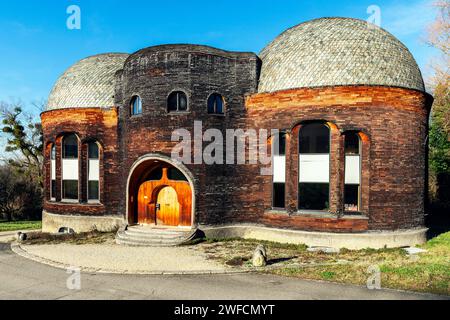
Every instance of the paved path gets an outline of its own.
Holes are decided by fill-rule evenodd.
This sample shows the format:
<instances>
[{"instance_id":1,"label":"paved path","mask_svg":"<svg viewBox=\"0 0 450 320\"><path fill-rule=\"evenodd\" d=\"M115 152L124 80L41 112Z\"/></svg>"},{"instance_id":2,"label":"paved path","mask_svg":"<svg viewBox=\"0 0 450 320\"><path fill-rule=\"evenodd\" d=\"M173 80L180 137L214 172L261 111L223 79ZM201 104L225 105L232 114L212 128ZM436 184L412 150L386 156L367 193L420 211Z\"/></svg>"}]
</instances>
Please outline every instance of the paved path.
<instances>
[{"instance_id":1,"label":"paved path","mask_svg":"<svg viewBox=\"0 0 450 320\"><path fill-rule=\"evenodd\" d=\"M143 276L96 274L81 274L81 290L77 291L68 290L66 285L69 275L63 270L54 268L25 259L11 252L9 244L0 244L0 299L43 299L47 300L64 299L166 299L170 300L187 299L211 299L215 300L228 299L300 299L304 300L319 299L427 299L444 298L434 296L400 292L388 290L372 291L359 287L292 279L268 275L253 274L178 276Z\"/></svg>"},{"instance_id":2,"label":"paved path","mask_svg":"<svg viewBox=\"0 0 450 320\"><path fill-rule=\"evenodd\" d=\"M46 245L21 245L21 249L27 253L44 260L54 262L63 266L73 266L82 267L82 270L89 271L93 271L103 270L110 273L147 274L151 274L164 272L169 273L179 273L184 271L188 271L193 273L200 272L222 272L227 271L225 267L217 262L207 259L206 255L192 247L168 247L164 248L150 247L131 247L114 244L86 244L82 245L68 244ZM50 265L57 266L51 262Z\"/></svg>"},{"instance_id":3,"label":"paved path","mask_svg":"<svg viewBox=\"0 0 450 320\"><path fill-rule=\"evenodd\" d=\"M19 230L15 231L12 231L0 232L0 243L5 243L14 239L19 231ZM22 232L34 232L39 231L41 230L22 230Z\"/></svg>"}]
</instances>

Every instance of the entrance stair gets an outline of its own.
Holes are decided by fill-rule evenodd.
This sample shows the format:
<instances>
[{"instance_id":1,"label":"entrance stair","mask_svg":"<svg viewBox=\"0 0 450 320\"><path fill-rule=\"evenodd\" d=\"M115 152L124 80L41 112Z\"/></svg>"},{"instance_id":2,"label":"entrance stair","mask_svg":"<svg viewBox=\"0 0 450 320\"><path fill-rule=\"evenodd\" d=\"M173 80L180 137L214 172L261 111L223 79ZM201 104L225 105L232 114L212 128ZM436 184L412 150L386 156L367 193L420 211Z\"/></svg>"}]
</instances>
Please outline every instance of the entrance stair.
<instances>
[{"instance_id":1,"label":"entrance stair","mask_svg":"<svg viewBox=\"0 0 450 320\"><path fill-rule=\"evenodd\" d=\"M118 244L130 246L153 247L170 247L179 246L188 243L196 238L198 234L198 230L175 228L169 228L145 226L130 226L123 230L119 230L116 236L116 243Z\"/></svg>"}]
</instances>

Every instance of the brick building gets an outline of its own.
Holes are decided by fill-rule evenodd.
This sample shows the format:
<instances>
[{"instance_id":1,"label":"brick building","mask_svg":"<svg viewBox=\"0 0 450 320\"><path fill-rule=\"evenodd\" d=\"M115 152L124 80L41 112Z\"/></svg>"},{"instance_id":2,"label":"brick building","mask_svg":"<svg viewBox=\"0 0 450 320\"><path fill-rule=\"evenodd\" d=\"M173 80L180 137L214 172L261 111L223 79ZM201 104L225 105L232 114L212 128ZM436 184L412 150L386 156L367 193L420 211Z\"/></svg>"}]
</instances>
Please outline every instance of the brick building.
<instances>
[{"instance_id":1,"label":"brick building","mask_svg":"<svg viewBox=\"0 0 450 320\"><path fill-rule=\"evenodd\" d=\"M421 73L412 55L404 45L385 30L371 26L360 20L344 18L323 18L300 24L281 34L258 55L252 53L230 52L200 45L164 45L143 49L130 55L111 53L88 57L71 67L59 78L49 97L47 109L42 115L45 142L46 196L43 216L44 230L54 232L64 227L80 232L93 229L110 230L128 225L146 225L171 231L198 229L210 236L235 236L353 248L410 245L424 241L424 208L426 176L427 121L433 98L426 93ZM183 154L192 160L181 163L173 159L172 153L181 141L173 139L174 132L181 129L195 138L195 124L200 122L204 133L209 129L226 137L229 130L276 130L267 139L271 164L215 162L207 163L197 156L210 143L194 140L189 146L192 154ZM245 151L265 146L260 139L256 144L250 138ZM127 239L125 230L123 243L136 244L137 239ZM272 174L262 174L264 167Z\"/></svg>"}]
</instances>

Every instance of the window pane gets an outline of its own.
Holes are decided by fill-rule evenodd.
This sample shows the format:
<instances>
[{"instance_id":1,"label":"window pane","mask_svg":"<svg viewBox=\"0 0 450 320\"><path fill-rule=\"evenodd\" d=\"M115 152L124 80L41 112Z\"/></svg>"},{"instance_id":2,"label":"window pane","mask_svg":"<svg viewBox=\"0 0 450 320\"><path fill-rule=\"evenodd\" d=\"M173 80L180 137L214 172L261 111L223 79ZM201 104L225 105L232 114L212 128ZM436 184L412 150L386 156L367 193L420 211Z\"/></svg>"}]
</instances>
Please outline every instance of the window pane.
<instances>
[{"instance_id":1,"label":"window pane","mask_svg":"<svg viewBox=\"0 0 450 320\"><path fill-rule=\"evenodd\" d=\"M133 115L137 115L142 113L142 102L140 97L138 96L136 96L132 98L130 106L131 110L131 114Z\"/></svg>"},{"instance_id":2,"label":"window pane","mask_svg":"<svg viewBox=\"0 0 450 320\"><path fill-rule=\"evenodd\" d=\"M187 179L181 171L175 168L169 168L168 171L168 177L170 180L179 181L188 181Z\"/></svg>"},{"instance_id":3,"label":"window pane","mask_svg":"<svg viewBox=\"0 0 450 320\"><path fill-rule=\"evenodd\" d=\"M97 143L91 142L88 146L88 151L89 159L99 159L99 149Z\"/></svg>"},{"instance_id":4,"label":"window pane","mask_svg":"<svg viewBox=\"0 0 450 320\"><path fill-rule=\"evenodd\" d=\"M215 96L213 95L211 95L208 100L208 113L210 114L214 114L215 112Z\"/></svg>"},{"instance_id":5,"label":"window pane","mask_svg":"<svg viewBox=\"0 0 450 320\"><path fill-rule=\"evenodd\" d=\"M78 141L76 136L74 135L69 135L63 139L63 158L68 159L74 159L78 158Z\"/></svg>"},{"instance_id":6,"label":"window pane","mask_svg":"<svg viewBox=\"0 0 450 320\"><path fill-rule=\"evenodd\" d=\"M304 210L329 210L329 184L317 183L299 183L299 209Z\"/></svg>"},{"instance_id":7,"label":"window pane","mask_svg":"<svg viewBox=\"0 0 450 320\"><path fill-rule=\"evenodd\" d=\"M286 134L282 132L275 137L274 142L274 148L277 148L274 150L275 154L275 155L279 155L282 156L286 154Z\"/></svg>"},{"instance_id":8,"label":"window pane","mask_svg":"<svg viewBox=\"0 0 450 320\"><path fill-rule=\"evenodd\" d=\"M276 208L285 208L285 184L283 183L274 183L273 188L273 207Z\"/></svg>"},{"instance_id":9,"label":"window pane","mask_svg":"<svg viewBox=\"0 0 450 320\"><path fill-rule=\"evenodd\" d=\"M138 114L141 114L142 112L142 101L140 97L139 97L135 100L137 100L137 110Z\"/></svg>"},{"instance_id":10,"label":"window pane","mask_svg":"<svg viewBox=\"0 0 450 320\"><path fill-rule=\"evenodd\" d=\"M299 142L299 149L301 154L306 154L310 153L317 154L325 154L330 152L330 133L329 129L326 125L319 123L315 123L311 124L308 124L302 127L300 131Z\"/></svg>"},{"instance_id":11,"label":"window pane","mask_svg":"<svg viewBox=\"0 0 450 320\"><path fill-rule=\"evenodd\" d=\"M359 202L359 185L345 185L345 192L344 190L345 198L345 211L352 212L358 211L360 209L358 208Z\"/></svg>"},{"instance_id":12,"label":"window pane","mask_svg":"<svg viewBox=\"0 0 450 320\"><path fill-rule=\"evenodd\" d=\"M179 94L179 106L178 110L181 111L186 111L187 109L187 98L185 94L181 92Z\"/></svg>"},{"instance_id":13,"label":"window pane","mask_svg":"<svg viewBox=\"0 0 450 320\"><path fill-rule=\"evenodd\" d=\"M88 184L88 200L99 200L99 182L97 181L89 181Z\"/></svg>"},{"instance_id":14,"label":"window pane","mask_svg":"<svg viewBox=\"0 0 450 320\"><path fill-rule=\"evenodd\" d=\"M346 133L345 136L345 153L348 154L356 154L354 155L360 154L360 142L359 135L356 133Z\"/></svg>"},{"instance_id":15,"label":"window pane","mask_svg":"<svg viewBox=\"0 0 450 320\"><path fill-rule=\"evenodd\" d=\"M56 180L51 180L51 198L56 198Z\"/></svg>"},{"instance_id":16,"label":"window pane","mask_svg":"<svg viewBox=\"0 0 450 320\"><path fill-rule=\"evenodd\" d=\"M177 111L178 109L178 96L176 92L175 92L171 94L168 99L168 110L171 111Z\"/></svg>"},{"instance_id":17,"label":"window pane","mask_svg":"<svg viewBox=\"0 0 450 320\"><path fill-rule=\"evenodd\" d=\"M217 114L221 114L225 113L223 111L223 99L221 95L217 95L216 100L216 112Z\"/></svg>"},{"instance_id":18,"label":"window pane","mask_svg":"<svg viewBox=\"0 0 450 320\"><path fill-rule=\"evenodd\" d=\"M51 160L56 160L56 147L53 145L51 149L51 153L50 156Z\"/></svg>"},{"instance_id":19,"label":"window pane","mask_svg":"<svg viewBox=\"0 0 450 320\"><path fill-rule=\"evenodd\" d=\"M72 200L78 200L78 181L76 180L64 180L63 183L63 199Z\"/></svg>"}]
</instances>

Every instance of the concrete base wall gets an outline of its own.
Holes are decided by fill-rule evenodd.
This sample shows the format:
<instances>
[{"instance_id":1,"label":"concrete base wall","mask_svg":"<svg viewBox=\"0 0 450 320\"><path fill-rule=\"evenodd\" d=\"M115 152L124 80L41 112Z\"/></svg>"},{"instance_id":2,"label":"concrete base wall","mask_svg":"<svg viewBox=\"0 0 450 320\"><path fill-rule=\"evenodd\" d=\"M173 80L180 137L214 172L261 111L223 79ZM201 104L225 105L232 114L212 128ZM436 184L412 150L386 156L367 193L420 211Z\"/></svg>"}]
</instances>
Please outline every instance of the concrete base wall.
<instances>
[{"instance_id":1,"label":"concrete base wall","mask_svg":"<svg viewBox=\"0 0 450 320\"><path fill-rule=\"evenodd\" d=\"M292 230L278 229L256 226L241 225L239 226L224 226L220 227L204 226L199 227L205 234L208 238L235 238L252 239L294 244L304 244L310 246L320 246L356 250L368 248L380 249L385 248L394 248L419 245L426 242L426 233L427 229L416 229L387 232L370 232L353 234L345 233L335 233L296 231Z\"/></svg>"},{"instance_id":2,"label":"concrete base wall","mask_svg":"<svg viewBox=\"0 0 450 320\"><path fill-rule=\"evenodd\" d=\"M83 216L61 215L54 214L43 211L42 232L53 233L58 232L60 228L65 227L72 228L76 233L89 232L94 230L102 232L112 232L116 231L125 224L124 218L119 216Z\"/></svg>"}]
</instances>

